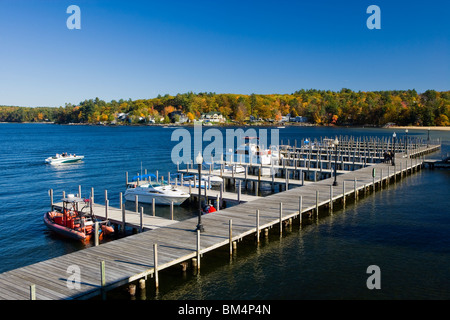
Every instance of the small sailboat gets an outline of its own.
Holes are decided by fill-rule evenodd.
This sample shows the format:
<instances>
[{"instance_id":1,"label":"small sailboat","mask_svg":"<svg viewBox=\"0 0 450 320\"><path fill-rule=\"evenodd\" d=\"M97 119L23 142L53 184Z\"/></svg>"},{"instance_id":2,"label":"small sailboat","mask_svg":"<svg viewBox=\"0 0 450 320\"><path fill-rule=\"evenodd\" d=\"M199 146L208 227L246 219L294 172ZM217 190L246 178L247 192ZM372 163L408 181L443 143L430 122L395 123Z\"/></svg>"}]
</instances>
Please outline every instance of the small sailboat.
<instances>
[{"instance_id":1,"label":"small sailboat","mask_svg":"<svg viewBox=\"0 0 450 320\"><path fill-rule=\"evenodd\" d=\"M45 163L50 164L63 164L72 163L80 161L85 158L83 156L72 154L63 153L61 154L56 154L55 156L49 157L45 159Z\"/></svg>"},{"instance_id":2,"label":"small sailboat","mask_svg":"<svg viewBox=\"0 0 450 320\"><path fill-rule=\"evenodd\" d=\"M61 210L52 210L44 214L44 224L51 230L58 234L68 238L84 242L88 242L95 233L95 223L97 220L92 212L83 212L89 205L89 199L84 199L77 197L70 193L67 197L62 199L63 203ZM101 240L104 235L108 235L114 232L114 229L109 225L109 221L102 222L99 222L99 239Z\"/></svg>"},{"instance_id":3,"label":"small sailboat","mask_svg":"<svg viewBox=\"0 0 450 320\"><path fill-rule=\"evenodd\" d=\"M165 182L159 181L154 181L151 179L156 179L156 176L152 174L148 174L139 178L134 177L133 180L135 179L149 178L149 181L142 181L138 182L136 181L128 183L127 188L124 194L125 199L129 201L135 201L135 197L138 196L138 201L144 203L152 203L155 198L155 204L160 205L169 205L173 202L174 205L181 205L184 201L190 197L189 193L177 189L176 186L170 185Z\"/></svg>"}]
</instances>

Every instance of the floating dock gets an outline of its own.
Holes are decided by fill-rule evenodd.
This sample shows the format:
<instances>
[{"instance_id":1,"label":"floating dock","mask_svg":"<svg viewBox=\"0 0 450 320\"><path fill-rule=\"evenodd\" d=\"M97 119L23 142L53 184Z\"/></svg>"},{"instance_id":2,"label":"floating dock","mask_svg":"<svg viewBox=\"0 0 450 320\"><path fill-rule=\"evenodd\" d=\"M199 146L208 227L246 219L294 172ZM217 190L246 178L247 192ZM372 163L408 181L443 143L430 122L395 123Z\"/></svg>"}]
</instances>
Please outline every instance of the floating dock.
<instances>
[{"instance_id":1,"label":"floating dock","mask_svg":"<svg viewBox=\"0 0 450 320\"><path fill-rule=\"evenodd\" d=\"M228 246L231 255L237 240L253 234L256 242L272 227L282 233L286 223L293 223L294 217L300 225L303 219L317 217L320 209L324 207L331 211L338 200L344 205L349 201L357 201L358 197L366 193L381 190L382 187L398 181L422 168L424 154L436 151L441 146L429 144L418 144L407 154L403 151L396 154L394 163L376 163L322 180L294 187L290 189L264 197L258 197L234 206L201 217L205 232L196 231L197 217L181 221L173 221L166 225L161 224L152 229L150 219L146 231L58 257L50 259L0 274L0 299L14 300L35 299L50 300L87 299L100 295L104 295L108 290L153 276L155 287L159 286L159 271L172 266L193 261L192 265L199 269L202 255L219 247ZM79 282L74 282L73 269L79 270ZM109 220L113 218L113 212L108 211ZM99 206L99 214L106 209ZM333 186L335 179L338 185Z\"/></svg>"}]
</instances>

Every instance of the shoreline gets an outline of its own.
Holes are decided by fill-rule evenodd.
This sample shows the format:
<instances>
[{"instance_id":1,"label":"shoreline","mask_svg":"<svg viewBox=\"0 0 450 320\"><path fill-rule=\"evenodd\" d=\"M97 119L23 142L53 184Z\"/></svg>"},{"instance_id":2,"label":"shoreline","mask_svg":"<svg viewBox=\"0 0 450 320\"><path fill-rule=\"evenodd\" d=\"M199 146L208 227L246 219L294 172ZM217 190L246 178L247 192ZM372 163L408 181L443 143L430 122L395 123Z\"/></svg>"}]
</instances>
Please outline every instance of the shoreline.
<instances>
[{"instance_id":1,"label":"shoreline","mask_svg":"<svg viewBox=\"0 0 450 320\"><path fill-rule=\"evenodd\" d=\"M429 126L431 127L423 126L392 126L384 129L396 129L421 130L440 131L450 131L450 126Z\"/></svg>"},{"instance_id":2,"label":"shoreline","mask_svg":"<svg viewBox=\"0 0 450 320\"><path fill-rule=\"evenodd\" d=\"M367 126L323 126L315 124L307 123L300 124L282 123L278 124L270 123L256 123L250 124L228 123L223 123L219 124L203 125L205 127L216 127L239 126L252 126L256 127L260 126L279 127L323 127L346 128L367 128L388 129L392 129L403 130L401 129L440 131L450 131L450 126L391 126L387 127ZM0 124L50 124L62 125L99 126L148 126L185 127L193 126L193 123L183 124L177 124L173 123L167 124L103 124L81 123L66 123L44 122L0 122Z\"/></svg>"}]
</instances>

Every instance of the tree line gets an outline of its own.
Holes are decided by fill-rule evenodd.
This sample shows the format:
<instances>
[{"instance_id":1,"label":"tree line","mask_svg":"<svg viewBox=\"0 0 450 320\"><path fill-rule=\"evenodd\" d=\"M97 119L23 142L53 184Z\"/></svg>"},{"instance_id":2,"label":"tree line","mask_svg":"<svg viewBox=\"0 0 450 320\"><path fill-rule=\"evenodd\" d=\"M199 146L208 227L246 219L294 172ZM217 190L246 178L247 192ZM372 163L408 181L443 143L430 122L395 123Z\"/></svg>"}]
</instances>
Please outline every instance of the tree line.
<instances>
[{"instance_id":1,"label":"tree line","mask_svg":"<svg viewBox=\"0 0 450 320\"><path fill-rule=\"evenodd\" d=\"M398 125L439 126L450 126L450 91L442 91L428 90L420 94L414 90L372 91L367 92L344 89L337 92L333 91L311 89L307 90L302 89L291 94L255 94L247 95L235 94L197 93L189 92L173 96L168 94L151 99L123 100L106 102L98 98L85 100L76 105L67 104L63 107L26 107L0 106L0 122L37 122L48 121L62 124L73 123L95 124L100 122L109 123L118 121L119 115L122 115L121 120L130 124L148 122L151 118L157 123L170 121L168 115L174 111L182 111L191 120L200 119L202 113L219 112L229 121L244 123L250 116L267 121L279 121L285 115L306 117L310 123L321 125L357 126L362 125L382 126L392 122Z\"/></svg>"}]
</instances>

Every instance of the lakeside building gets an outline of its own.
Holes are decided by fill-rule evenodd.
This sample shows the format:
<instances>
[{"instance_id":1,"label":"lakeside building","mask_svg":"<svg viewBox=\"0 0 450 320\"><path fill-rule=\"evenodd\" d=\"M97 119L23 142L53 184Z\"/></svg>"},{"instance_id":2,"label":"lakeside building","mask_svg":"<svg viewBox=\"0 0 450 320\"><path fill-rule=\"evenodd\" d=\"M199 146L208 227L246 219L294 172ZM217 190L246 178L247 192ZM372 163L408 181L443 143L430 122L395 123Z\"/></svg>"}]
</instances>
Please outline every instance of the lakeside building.
<instances>
[{"instance_id":1,"label":"lakeside building","mask_svg":"<svg viewBox=\"0 0 450 320\"><path fill-rule=\"evenodd\" d=\"M226 120L222 113L216 111L212 111L210 112L201 114L201 120L205 122L211 122L220 123L224 123Z\"/></svg>"}]
</instances>

